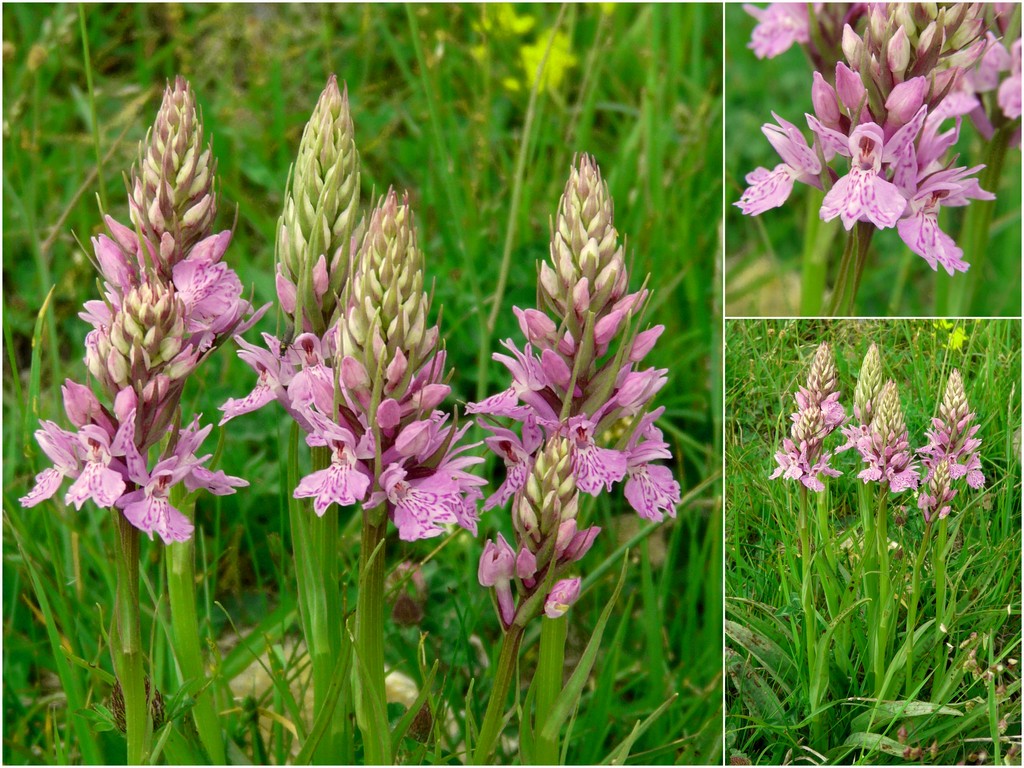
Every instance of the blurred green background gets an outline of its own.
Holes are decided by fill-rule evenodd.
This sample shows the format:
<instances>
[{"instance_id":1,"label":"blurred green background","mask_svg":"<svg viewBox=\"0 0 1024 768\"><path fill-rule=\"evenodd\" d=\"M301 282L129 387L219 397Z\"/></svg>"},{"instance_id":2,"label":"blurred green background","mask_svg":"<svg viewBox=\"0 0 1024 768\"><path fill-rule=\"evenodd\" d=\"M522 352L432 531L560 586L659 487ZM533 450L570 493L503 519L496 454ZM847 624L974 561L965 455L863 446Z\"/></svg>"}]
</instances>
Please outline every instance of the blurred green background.
<instances>
[{"instance_id":1,"label":"blurred green background","mask_svg":"<svg viewBox=\"0 0 1024 768\"><path fill-rule=\"evenodd\" d=\"M57 501L25 512L16 503L46 461L31 438L38 417L64 421L58 387L65 377L85 380L80 303L98 294L94 270L80 245L102 231L96 195L116 218L127 220L124 181L168 79L180 72L193 83L218 164L220 227L236 226L227 258L260 304L273 300L273 240L288 171L306 120L330 72L347 82L362 165L363 206L391 185L409 191L454 373L452 398L461 403L506 387L505 370L488 359L500 339L520 334L510 307L534 302L535 262L547 254L548 227L575 153L592 152L609 182L636 289L649 271L655 292L648 320L667 327L648 363L670 369L670 383L659 396L685 499L679 515L632 550L628 584L574 726L569 761L597 762L675 691L680 696L634 746L631 761L717 763L721 756L721 600L719 280L721 183L721 10L719 6L582 5L578 6L142 5L84 6L8 4L4 6L3 205L4 763L82 761L70 731L60 668L75 681L83 706L104 700L110 687L89 665L110 668L104 639L112 590L110 521L92 508L77 514ZM221 660L218 699L229 735L253 756L256 707L276 708L272 695L240 675L248 660L235 635L288 644L298 634L278 444L288 425L280 409L268 408L212 434L222 444L221 469L253 481L241 494L198 500L201 618ZM504 510L484 515L479 539L459 534L423 568L424 589L408 593L418 609L388 622L388 662L417 681L420 633L427 657L443 659L439 697L457 714L473 677L478 719L486 702L487 657L499 635L489 596L475 581L482 538L509 525ZM575 609L569 646L581 649L615 583L614 551L641 527L619 494L591 510L604 531L583 567L600 573ZM215 422L219 403L250 390L256 375L225 348L189 383L183 408ZM160 545L143 544L150 610L144 620L158 688L178 685L162 625ZM512 263L493 333L486 328L509 227ZM389 567L423 560L432 547L389 541ZM424 760L445 761L460 741L461 718L454 728ZM109 733L98 736L103 760L123 760L123 741ZM534 72L551 38L551 52L526 131ZM53 293L33 366L33 326L51 285ZM284 759L289 745L280 727L266 736L270 759ZM338 542L346 558L356 557L357 534ZM534 668L537 648L528 641L523 674ZM526 173L517 181L516 160L525 143ZM502 472L490 459L484 470L498 483ZM522 195L516 218L508 218L514 192ZM256 330L274 329L273 312ZM83 29L92 64L85 67Z\"/></svg>"},{"instance_id":2,"label":"blurred green background","mask_svg":"<svg viewBox=\"0 0 1024 768\"><path fill-rule=\"evenodd\" d=\"M785 205L756 216L745 216L734 205L746 187L745 176L759 166L772 168L781 160L760 130L762 125L773 122L772 110L799 128L807 138L812 136L803 114L813 112L811 101L812 65L798 44L776 58L759 60L747 46L756 21L738 4L725 5L726 128L725 192L726 266L726 314L738 316L792 316L800 314L801 261L810 187L797 184ZM972 304L963 308L964 316L1019 316L1021 307L1021 156L1019 147L1008 150L997 196L986 260L979 273L971 278L979 281ZM949 280L941 266L937 275L923 259L910 251L894 229L875 232L853 315L870 316L933 316L937 280ZM961 154L957 164L970 166L985 162L984 145L970 120L965 118L955 151ZM965 208L945 208L939 224L956 241ZM836 277L846 235L840 224L828 264L829 286ZM972 274L955 275L951 282Z\"/></svg>"}]
</instances>

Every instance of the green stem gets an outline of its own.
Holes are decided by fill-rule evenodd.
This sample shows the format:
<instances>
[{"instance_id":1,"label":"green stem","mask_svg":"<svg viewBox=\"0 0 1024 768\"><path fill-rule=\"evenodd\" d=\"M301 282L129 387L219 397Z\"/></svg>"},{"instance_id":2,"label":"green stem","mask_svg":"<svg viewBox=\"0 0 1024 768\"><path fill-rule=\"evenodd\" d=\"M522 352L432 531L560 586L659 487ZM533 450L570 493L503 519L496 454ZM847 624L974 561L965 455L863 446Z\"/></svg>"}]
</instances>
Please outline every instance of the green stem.
<instances>
[{"instance_id":1,"label":"green stem","mask_svg":"<svg viewBox=\"0 0 1024 768\"><path fill-rule=\"evenodd\" d=\"M937 657L935 663L933 690L939 689L945 676L946 659L945 638L948 628L946 624L946 597L947 593L946 576L946 564L945 560L948 534L947 518L942 518L939 522L933 557L933 561L936 598L936 619L939 641L937 645Z\"/></svg>"},{"instance_id":2,"label":"green stem","mask_svg":"<svg viewBox=\"0 0 1024 768\"><path fill-rule=\"evenodd\" d=\"M121 685L124 703L127 740L127 764L141 765L148 751L148 743L151 730L146 696L140 621L139 598L139 531L131 525L119 510L113 509L112 514L117 534L116 566L118 583L113 627L110 637L113 662L117 678Z\"/></svg>"},{"instance_id":3,"label":"green stem","mask_svg":"<svg viewBox=\"0 0 1024 768\"><path fill-rule=\"evenodd\" d=\"M857 245L852 287L849 292L844 311L845 315L854 315L855 301L867 259L870 243L873 235L876 230L874 226L868 222L857 222L856 229L857 235L856 239Z\"/></svg>"},{"instance_id":4,"label":"green stem","mask_svg":"<svg viewBox=\"0 0 1024 768\"><path fill-rule=\"evenodd\" d=\"M343 620L341 613L337 548L338 534L338 511L334 506L321 517L317 516L307 502L293 498L289 491L289 515L292 532L292 543L302 627L310 657L314 704L314 719L330 702L332 678L337 655L340 651ZM336 707L328 730L318 744L312 758L313 762L320 764L336 763L343 727L343 708ZM297 424L292 426L288 450L288 488L295 488L299 481L299 436ZM319 447L311 449L312 468L315 472L330 465L330 449Z\"/></svg>"},{"instance_id":5,"label":"green stem","mask_svg":"<svg viewBox=\"0 0 1024 768\"><path fill-rule=\"evenodd\" d=\"M362 704L362 715L359 719L359 726L363 734L365 760L367 764L390 764L390 739L386 714L386 696L384 666L384 592L385 570L384 545L387 521L383 507L363 511L360 557L360 579L355 619L356 627L356 651L359 662Z\"/></svg>"},{"instance_id":6,"label":"green stem","mask_svg":"<svg viewBox=\"0 0 1024 768\"><path fill-rule=\"evenodd\" d=\"M317 715L326 707L330 706L331 684L334 670L341 647L341 634L343 627L340 600L338 553L339 523L337 506L333 506L322 516L316 515L311 508L304 510L310 545L309 555L315 565L314 577L308 580L306 586L313 591L308 600L312 606L310 625L312 642L310 649L314 690L314 711ZM330 726L314 753L314 761L319 764L336 764L343 723L340 718L342 709L335 707ZM311 449L312 466L314 471L327 468L331 461L329 448L319 447Z\"/></svg>"},{"instance_id":7,"label":"green stem","mask_svg":"<svg viewBox=\"0 0 1024 768\"><path fill-rule=\"evenodd\" d=\"M907 632L907 651L905 667L905 693L908 698L914 696L913 685L913 672L914 652L917 612L920 596L920 576L925 556L930 546L932 523L927 522L923 541L919 548L915 562L912 578L912 585L910 601L908 607Z\"/></svg>"},{"instance_id":8,"label":"green stem","mask_svg":"<svg viewBox=\"0 0 1024 768\"><path fill-rule=\"evenodd\" d=\"M566 635L567 635L567 616L555 619L543 618L540 638L539 657L537 673L538 677L535 711L536 737L534 762L543 765L559 765L561 761L558 735L551 739L545 739L540 732L552 713L555 702L562 689Z\"/></svg>"},{"instance_id":9,"label":"green stem","mask_svg":"<svg viewBox=\"0 0 1024 768\"><path fill-rule=\"evenodd\" d=\"M875 530L876 552L878 576L878 603L876 616L878 623L875 634L874 679L877 696L881 699L885 673L885 661L891 609L890 600L890 583L887 526L887 485L879 487L879 497L876 511Z\"/></svg>"},{"instance_id":10,"label":"green stem","mask_svg":"<svg viewBox=\"0 0 1024 768\"><path fill-rule=\"evenodd\" d=\"M821 316L826 283L827 259L833 241L838 230L838 222L825 222L819 217L823 193L814 188L810 188L807 198L802 266L801 297L801 315L805 317Z\"/></svg>"},{"instance_id":11,"label":"green stem","mask_svg":"<svg viewBox=\"0 0 1024 768\"><path fill-rule=\"evenodd\" d=\"M524 629L515 623L503 636L501 649L495 675L495 679L485 716L481 725L473 758L473 765L486 765L489 761L490 756L504 723L505 703L515 671Z\"/></svg>"},{"instance_id":12,"label":"green stem","mask_svg":"<svg viewBox=\"0 0 1024 768\"><path fill-rule=\"evenodd\" d=\"M833 288L833 294L828 309L828 316L835 316L844 302L844 297L848 280L855 247L856 230L847 232L847 237L837 274L836 282Z\"/></svg>"},{"instance_id":13,"label":"green stem","mask_svg":"<svg viewBox=\"0 0 1024 768\"><path fill-rule=\"evenodd\" d=\"M823 735L821 718L817 712L821 693L813 683L816 667L816 644L813 577L808 506L808 489L801 485L800 492L798 525L801 548L802 579L801 586L801 602L803 611L807 668L812 681L808 691L817 691L817 695L811 695L809 703L811 715L812 744L817 749L822 743Z\"/></svg>"},{"instance_id":14,"label":"green stem","mask_svg":"<svg viewBox=\"0 0 1024 768\"><path fill-rule=\"evenodd\" d=\"M194 537L200 534L197 529L192 539L167 546L167 581L175 655L185 684L194 684L207 678L201 648L199 624L196 605L195 584L195 560ZM211 761L216 764L226 764L226 759L223 738L211 690L194 693L195 701L192 712L200 739ZM182 504L185 493L180 484L171 490L171 503L190 519L194 521L194 504Z\"/></svg>"}]
</instances>

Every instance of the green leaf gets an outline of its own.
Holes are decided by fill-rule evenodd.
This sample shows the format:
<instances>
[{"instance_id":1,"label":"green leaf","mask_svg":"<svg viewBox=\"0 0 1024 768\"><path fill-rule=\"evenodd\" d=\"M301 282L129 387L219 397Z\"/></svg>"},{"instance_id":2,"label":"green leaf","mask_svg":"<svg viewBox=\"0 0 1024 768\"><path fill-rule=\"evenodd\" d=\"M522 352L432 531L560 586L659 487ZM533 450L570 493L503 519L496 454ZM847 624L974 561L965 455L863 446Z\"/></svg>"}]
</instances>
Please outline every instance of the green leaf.
<instances>
[{"instance_id":1,"label":"green leaf","mask_svg":"<svg viewBox=\"0 0 1024 768\"><path fill-rule=\"evenodd\" d=\"M846 607L829 625L824 634L818 642L815 666L810 682L809 699L813 708L817 708L818 703L822 701L822 697L828 688L828 675L830 655L829 648L833 634L839 625L844 621L862 604L868 602L868 598L863 598Z\"/></svg>"},{"instance_id":2,"label":"green leaf","mask_svg":"<svg viewBox=\"0 0 1024 768\"><path fill-rule=\"evenodd\" d=\"M39 396L41 388L41 361L43 328L56 286L52 286L38 312L33 332L29 384L29 406L22 415L23 419L22 434L25 445L26 456L32 451L31 440L32 431L30 427L31 420L39 418Z\"/></svg>"},{"instance_id":3,"label":"green leaf","mask_svg":"<svg viewBox=\"0 0 1024 768\"><path fill-rule=\"evenodd\" d=\"M907 747L890 738L876 734L865 732L855 732L846 739L845 746L856 747L876 751L880 751L893 756L902 757Z\"/></svg>"},{"instance_id":4,"label":"green leaf","mask_svg":"<svg viewBox=\"0 0 1024 768\"><path fill-rule=\"evenodd\" d=\"M655 720L659 718L678 697L678 693L674 694L646 718L642 721L637 721L628 737L602 761L602 765L623 765L628 757L633 745L643 734Z\"/></svg>"},{"instance_id":5,"label":"green leaf","mask_svg":"<svg viewBox=\"0 0 1024 768\"><path fill-rule=\"evenodd\" d=\"M763 635L733 621L726 620L724 624L725 633L728 637L758 660L763 667L787 696L792 692L791 678L797 671L796 666L790 655L785 652L775 642Z\"/></svg>"},{"instance_id":6,"label":"green leaf","mask_svg":"<svg viewBox=\"0 0 1024 768\"><path fill-rule=\"evenodd\" d=\"M913 700L881 701L868 702L874 705L866 711L856 716L851 723L851 729L855 731L862 731L876 722L885 722L884 718L890 718L889 722L898 718L914 717L934 715L957 717L963 717L964 713L951 707L935 703Z\"/></svg>"},{"instance_id":7,"label":"green leaf","mask_svg":"<svg viewBox=\"0 0 1024 768\"><path fill-rule=\"evenodd\" d=\"M786 720L785 709L772 688L749 662L732 649L725 648L725 663L727 672L735 687L751 715L765 723L781 724Z\"/></svg>"},{"instance_id":8,"label":"green leaf","mask_svg":"<svg viewBox=\"0 0 1024 768\"><path fill-rule=\"evenodd\" d=\"M348 675L352 656L348 651L351 647L350 643L344 643L348 648L343 647L339 653L331 678L326 697L326 702L314 721L313 727L294 761L294 765L305 765L309 764L320 742L331 724L335 708L338 703L339 694L344 682ZM348 633L342 632L344 638Z\"/></svg>"},{"instance_id":9,"label":"green leaf","mask_svg":"<svg viewBox=\"0 0 1024 768\"><path fill-rule=\"evenodd\" d=\"M591 638L568 682L556 701L547 722L543 726L541 733L544 739L555 740L561 727L577 703L597 656L602 635L611 613L624 584L628 563L628 556L624 561L619 580L612 596L602 613Z\"/></svg>"}]
</instances>

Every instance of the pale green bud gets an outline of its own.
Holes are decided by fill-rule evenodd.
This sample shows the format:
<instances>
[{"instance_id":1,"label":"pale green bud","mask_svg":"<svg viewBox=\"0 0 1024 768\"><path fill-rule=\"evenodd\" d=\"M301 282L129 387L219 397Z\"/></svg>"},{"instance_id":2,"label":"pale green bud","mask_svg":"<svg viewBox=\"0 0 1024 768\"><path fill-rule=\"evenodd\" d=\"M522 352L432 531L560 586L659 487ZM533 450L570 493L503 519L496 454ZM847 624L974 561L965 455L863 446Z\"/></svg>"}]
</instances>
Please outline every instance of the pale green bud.
<instances>
[{"instance_id":1,"label":"pale green bud","mask_svg":"<svg viewBox=\"0 0 1024 768\"><path fill-rule=\"evenodd\" d=\"M360 360L371 374L380 365L386 370L400 350L411 370L415 370L436 351L438 336L436 328L426 325L430 302L423 289L423 256L418 247L413 216L407 198L400 204L395 192L391 189L373 212L357 256L353 277L348 285L348 313L339 330L342 352ZM402 392L393 392L391 396L399 400Z\"/></svg>"},{"instance_id":2,"label":"pale green bud","mask_svg":"<svg viewBox=\"0 0 1024 768\"><path fill-rule=\"evenodd\" d=\"M303 133L286 196L277 236L278 257L283 276L297 288L296 314L304 313L319 334L329 325L349 270L351 241L357 223L360 186L359 156L356 148L347 92L339 89L336 77L332 75L323 91ZM327 283L314 281L313 267L323 254L327 262Z\"/></svg>"},{"instance_id":3,"label":"pale green bud","mask_svg":"<svg viewBox=\"0 0 1024 768\"><path fill-rule=\"evenodd\" d=\"M557 435L548 440L544 448L538 455L524 487L517 495L513 503L512 516L518 539L538 555L538 569L542 569L550 559L564 523L575 519L578 513L578 493L572 468L570 442L565 438Z\"/></svg>"},{"instance_id":4,"label":"pale green bud","mask_svg":"<svg viewBox=\"0 0 1024 768\"><path fill-rule=\"evenodd\" d=\"M615 302L624 295L628 280L623 251L613 221L613 204L606 184L597 165L589 155L582 155L572 170L561 199L551 238L550 253L551 268L544 264L541 269L540 291L558 314L567 315L574 306L573 295L578 294L582 281L586 281L589 300L584 308L599 316L605 307ZM575 306L577 316L581 307Z\"/></svg>"},{"instance_id":5,"label":"pale green bud","mask_svg":"<svg viewBox=\"0 0 1024 768\"><path fill-rule=\"evenodd\" d=\"M870 425L873 415L873 404L882 387L882 371L880 355L876 345L872 343L863 361L855 390L854 400L858 415L864 424Z\"/></svg>"},{"instance_id":6,"label":"pale green bud","mask_svg":"<svg viewBox=\"0 0 1024 768\"><path fill-rule=\"evenodd\" d=\"M140 147L140 162L132 170L130 205L132 221L153 244L160 244L166 234L170 235L173 245L169 252L161 248L161 260L157 267L163 278L169 279L174 264L185 258L195 244L211 234L216 211L214 184L215 163L209 144L204 145L202 124L197 111L194 96L187 81L180 76L166 88L157 118Z\"/></svg>"},{"instance_id":7,"label":"pale green bud","mask_svg":"<svg viewBox=\"0 0 1024 768\"><path fill-rule=\"evenodd\" d=\"M891 435L898 437L904 435L907 430L901 406L897 387L894 381L889 380L883 387L879 396L873 424L874 428L887 440Z\"/></svg>"}]
</instances>

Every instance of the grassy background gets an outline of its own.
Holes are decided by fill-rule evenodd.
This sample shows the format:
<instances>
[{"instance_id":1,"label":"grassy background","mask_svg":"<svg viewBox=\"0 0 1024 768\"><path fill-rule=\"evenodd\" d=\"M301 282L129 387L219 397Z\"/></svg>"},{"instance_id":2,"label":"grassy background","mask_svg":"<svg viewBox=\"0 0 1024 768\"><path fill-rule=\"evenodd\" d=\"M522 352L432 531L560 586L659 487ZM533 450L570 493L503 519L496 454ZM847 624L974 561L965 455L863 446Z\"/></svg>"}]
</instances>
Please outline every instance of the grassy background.
<instances>
[{"instance_id":1,"label":"grassy background","mask_svg":"<svg viewBox=\"0 0 1024 768\"><path fill-rule=\"evenodd\" d=\"M1021 326L1019 321L892 321L888 322L728 321L726 333L726 464L728 468L726 510L726 618L767 633L779 640L779 658L795 659L794 676L774 675L731 640L727 697L727 754L761 763L787 763L799 758L821 761L807 750L806 684L800 640L802 621L799 591L778 574L789 562L798 585L795 483L768 480L794 408L792 393L804 382L817 345L826 340L834 349L842 400L849 414L860 361L872 341L880 348L884 374L897 382L913 448L923 445L951 368L962 371L969 404L978 417L985 490L972 492L961 481L950 520L959 529L947 569L956 584L958 615L948 634L950 666L962 672L972 647L983 670L1021 656L1021 529L1020 396ZM992 735L997 730L1019 746L1021 730L1020 667L1011 664L990 683L968 672L946 702L964 716L898 716L867 729L897 741L900 727L907 728L906 746L928 748L935 740L938 754L922 758L928 765L985 762L993 758ZM902 757L844 745L856 730L855 719L869 707L862 697L873 696L862 679L841 676L833 660L825 723L832 749L824 756L829 762L900 763ZM856 494L861 458L852 450L834 457L831 464L845 475L828 482L830 521L837 541L858 541L860 526ZM890 497L889 537L897 546L893 568L903 579L923 537L924 522L912 493ZM921 602L918 626L935 613L931 597ZM851 627L854 636L872 631L856 616ZM843 441L838 433L827 440L825 450L832 450ZM895 626L904 627L905 608L900 610ZM933 631L918 646L933 643ZM976 632L981 643L966 643Z\"/></svg>"},{"instance_id":2,"label":"grassy background","mask_svg":"<svg viewBox=\"0 0 1024 768\"><path fill-rule=\"evenodd\" d=\"M478 6L88 6L84 21L95 91L95 114L90 106L78 6L7 4L4 8L4 93L3 653L4 763L77 762L85 758L68 722L108 696L106 642L113 584L110 521L92 508L78 514L56 502L25 512L16 502L46 462L31 439L37 417L63 419L58 386L66 375L83 381L81 302L96 295L94 271L78 244L101 231L96 194L117 217L127 218L123 178L153 117L166 79L179 72L191 78L218 161L221 228L238 221L227 258L260 303L272 300L273 237L288 170L305 122L330 72L348 83L361 160L364 205L391 184L410 192L453 366L453 397L460 403L505 387L504 370L487 359L498 339L519 334L510 307L533 302L536 259L546 256L548 227L575 152L594 153L611 187L636 286L649 271L656 291L649 319L668 328L649 362L672 372L660 397L686 503L677 520L659 528L633 550L629 579L572 731L570 762L599 761L672 692L681 696L634 746L632 761L713 763L721 759L721 535L718 482L720 390L718 276L721 145L721 10L714 6L572 6L564 14L530 132L523 131L533 70L560 9L556 5L485 10ZM227 731L249 757L283 761L289 747L286 728L264 733L266 755L257 753L256 722L267 725L266 709L286 718L279 696L240 674L252 659L238 640L276 642L284 659L298 632L278 445L287 425L279 409L267 409L213 433L222 446L220 468L253 481L237 496L199 498L200 618L215 645L217 702ZM480 541L460 533L422 567L423 589L400 599L388 628L387 662L419 682L418 643L427 659L443 659L436 705L454 712L452 733L438 727L424 756L408 741L406 759L446 762L461 740L462 708L482 716L498 627L487 593L475 583ZM614 550L641 527L619 495L591 512L606 530L582 567L595 578L573 613L569 659L574 662L615 583ZM144 630L157 687L170 694L179 686L166 636L160 546L144 543ZM225 348L187 388L183 408L216 421L216 406L254 385L253 372ZM493 335L485 328L508 228L512 229L511 270ZM406 545L389 541L389 567L425 561L431 544ZM518 217L508 220L517 154L525 141L528 157ZM123 740L107 732L93 737L93 759L123 760ZM32 350L33 325L51 285L54 289L39 344ZM483 519L480 538L509 527L505 512L492 512ZM338 542L347 562L355 563L358 534ZM523 673L535 666L536 646L527 641Z\"/></svg>"},{"instance_id":3,"label":"grassy background","mask_svg":"<svg viewBox=\"0 0 1024 768\"><path fill-rule=\"evenodd\" d=\"M799 315L801 260L811 188L798 184L785 205L756 216L744 216L734 205L746 187L744 176L759 166L773 168L780 160L759 128L772 121L772 110L810 136L803 113L813 113L810 90L812 67L799 45L774 59L758 60L747 46L756 21L738 4L726 4L725 63L728 79L726 91L726 142L729 149L725 160L727 315L750 316L788 316ZM989 245L973 304L965 309L965 316L1019 316L1021 308L1021 154L1019 148L1008 151L999 189ZM932 315L937 279L945 279L944 269L938 277L921 257L909 251L894 229L876 232L857 299L858 316L900 315L905 316ZM971 121L965 118L956 151L960 153L959 166L984 163L984 146ZM943 209L940 226L957 241L964 209ZM828 264L828 284L835 280L846 234L840 225Z\"/></svg>"}]
</instances>

